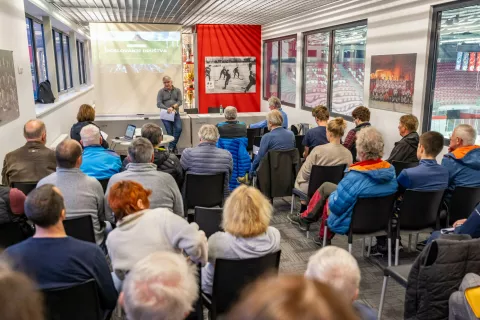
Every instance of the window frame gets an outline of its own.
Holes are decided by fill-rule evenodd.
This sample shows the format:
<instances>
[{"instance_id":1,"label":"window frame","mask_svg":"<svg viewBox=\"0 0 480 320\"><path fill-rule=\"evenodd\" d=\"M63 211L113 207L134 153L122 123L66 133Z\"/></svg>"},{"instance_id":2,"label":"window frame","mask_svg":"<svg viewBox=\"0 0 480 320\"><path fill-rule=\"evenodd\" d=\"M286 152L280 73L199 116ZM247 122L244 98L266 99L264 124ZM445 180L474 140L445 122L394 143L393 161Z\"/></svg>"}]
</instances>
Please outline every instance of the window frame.
<instances>
[{"instance_id":1,"label":"window frame","mask_svg":"<svg viewBox=\"0 0 480 320\"><path fill-rule=\"evenodd\" d=\"M79 76L79 84L81 85L86 84L85 63L84 46L84 42L77 39L76 41L77 51L78 70Z\"/></svg>"},{"instance_id":2,"label":"window frame","mask_svg":"<svg viewBox=\"0 0 480 320\"><path fill-rule=\"evenodd\" d=\"M71 63L69 36L60 30L56 29L57 28L52 28L52 32L54 48L54 53L56 70L57 78L57 88L59 93L67 92L74 88L73 81ZM65 90L60 90L60 76L58 66L58 57L56 45L56 38L55 36L56 32L59 36L60 42L61 59L63 70L62 80L64 85ZM70 82L72 86L68 88L67 76L65 62L65 53L63 41L65 36L67 38L68 56L69 67L70 75Z\"/></svg>"},{"instance_id":3,"label":"window frame","mask_svg":"<svg viewBox=\"0 0 480 320\"><path fill-rule=\"evenodd\" d=\"M278 74L277 89L278 97L283 105L295 108L295 103L284 102L281 98L281 66L282 62L281 53L281 41L286 40L294 40L298 42L298 38L297 34L289 35L277 38L268 39L263 41L263 53L262 58L263 62L263 66L266 66L266 58L265 54L266 50L265 50L267 43L278 42ZM266 76L264 73L262 83L263 96L263 100L268 101L269 97L266 96L266 91L265 84ZM297 57L296 57L296 65L297 63ZM297 51L297 55L298 57L298 49Z\"/></svg>"},{"instance_id":4,"label":"window frame","mask_svg":"<svg viewBox=\"0 0 480 320\"><path fill-rule=\"evenodd\" d=\"M31 32L31 38L30 40L32 44L32 58L34 66L34 70L35 74L34 75L37 86L34 90L34 97L36 93L38 95L37 90L40 83L40 72L39 65L37 59L37 45L35 33L34 24L35 23L39 24L41 27L43 44L44 52L43 51L44 56L46 72L46 80L49 80L48 67L48 62L46 56L45 33L43 22L35 17L25 13L25 19L28 20L29 25ZM28 32L27 35L28 38Z\"/></svg>"},{"instance_id":5,"label":"window frame","mask_svg":"<svg viewBox=\"0 0 480 320\"><path fill-rule=\"evenodd\" d=\"M327 103L326 107L328 108L331 117L343 117L345 120L353 122L353 118L350 116L338 113L332 111L333 78L333 63L335 47L335 31L337 30L360 26L366 26L368 30L368 20L365 19L338 25L307 31L302 33L303 41L302 64L301 101L301 109L310 112L314 109L305 105L306 85L306 60L308 53L307 36L319 33L329 33L329 42L328 65L327 99Z\"/></svg>"},{"instance_id":6,"label":"window frame","mask_svg":"<svg viewBox=\"0 0 480 320\"><path fill-rule=\"evenodd\" d=\"M37 64L35 52L36 52L36 48L34 31L33 26L33 18L27 15L26 14L25 18L29 25L30 31L30 37L28 35L28 31L27 34L27 38L29 37L31 39L26 39L29 40L32 44L32 55L33 67L34 75L31 75L34 77L37 88L34 88L34 95L35 99L37 99L36 95L38 95L37 90L39 83L39 78Z\"/></svg>"},{"instance_id":7,"label":"window frame","mask_svg":"<svg viewBox=\"0 0 480 320\"><path fill-rule=\"evenodd\" d=\"M437 63L436 63L438 56L438 48L441 25L441 20L442 12L445 11L462 8L475 5L480 5L480 1L476 0L461 0L451 3L436 5L432 7L431 26L430 30L428 59L427 70L427 76L423 114L422 129L422 133L429 131L431 127L432 119L434 95L435 92L434 87L436 80ZM444 137L444 146L448 146L450 143L450 139Z\"/></svg>"}]
</instances>

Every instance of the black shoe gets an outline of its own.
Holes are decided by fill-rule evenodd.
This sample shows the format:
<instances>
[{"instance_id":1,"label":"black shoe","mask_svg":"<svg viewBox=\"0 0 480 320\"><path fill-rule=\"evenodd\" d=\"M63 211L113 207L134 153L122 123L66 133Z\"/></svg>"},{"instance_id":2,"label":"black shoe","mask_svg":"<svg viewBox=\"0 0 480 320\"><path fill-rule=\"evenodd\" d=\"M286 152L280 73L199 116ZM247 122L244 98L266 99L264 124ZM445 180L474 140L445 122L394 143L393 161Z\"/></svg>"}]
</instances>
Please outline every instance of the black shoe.
<instances>
[{"instance_id":1,"label":"black shoe","mask_svg":"<svg viewBox=\"0 0 480 320\"><path fill-rule=\"evenodd\" d=\"M379 256L383 257L384 253L380 251L377 245L373 245L375 246L372 246L370 252L370 256ZM368 253L368 247L365 248Z\"/></svg>"},{"instance_id":2,"label":"black shoe","mask_svg":"<svg viewBox=\"0 0 480 320\"><path fill-rule=\"evenodd\" d=\"M305 222L300 216L299 214L288 214L287 217L289 221L293 224L297 225L301 230L305 231L309 230L310 223Z\"/></svg>"},{"instance_id":3,"label":"black shoe","mask_svg":"<svg viewBox=\"0 0 480 320\"><path fill-rule=\"evenodd\" d=\"M323 237L317 236L313 238L313 242L319 246L323 246L323 241L324 241ZM331 239L327 239L326 244L327 246L331 245Z\"/></svg>"}]
</instances>

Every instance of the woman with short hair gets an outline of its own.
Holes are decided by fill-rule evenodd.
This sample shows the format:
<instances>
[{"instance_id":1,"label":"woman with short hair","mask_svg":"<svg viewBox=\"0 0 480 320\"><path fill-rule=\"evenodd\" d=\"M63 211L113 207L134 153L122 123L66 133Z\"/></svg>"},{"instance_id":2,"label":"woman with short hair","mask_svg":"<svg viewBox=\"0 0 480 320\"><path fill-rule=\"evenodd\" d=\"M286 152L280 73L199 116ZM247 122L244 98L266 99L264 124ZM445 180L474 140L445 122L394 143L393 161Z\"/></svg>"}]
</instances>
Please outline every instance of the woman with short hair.
<instances>
[{"instance_id":1,"label":"woman with short hair","mask_svg":"<svg viewBox=\"0 0 480 320\"><path fill-rule=\"evenodd\" d=\"M259 190L254 188L243 185L234 190L231 195L227 198L223 209L222 226L225 232L217 232L210 237L208 242L209 252L208 257L209 261L202 271L202 290L208 294L212 294L215 260L220 259L240 260L260 257L280 250L280 234L278 230L269 226L270 221L273 209L271 204Z\"/></svg>"},{"instance_id":2,"label":"woman with short hair","mask_svg":"<svg viewBox=\"0 0 480 320\"><path fill-rule=\"evenodd\" d=\"M82 128L90 124L94 125L100 129L93 121L95 120L95 109L91 106L87 104L82 104L79 109L77 116L77 120L78 122L73 125L71 129L70 135L71 139L78 141L80 143L81 138L80 135ZM101 144L105 149L109 149L109 145L106 140L102 138L102 142Z\"/></svg>"}]
</instances>

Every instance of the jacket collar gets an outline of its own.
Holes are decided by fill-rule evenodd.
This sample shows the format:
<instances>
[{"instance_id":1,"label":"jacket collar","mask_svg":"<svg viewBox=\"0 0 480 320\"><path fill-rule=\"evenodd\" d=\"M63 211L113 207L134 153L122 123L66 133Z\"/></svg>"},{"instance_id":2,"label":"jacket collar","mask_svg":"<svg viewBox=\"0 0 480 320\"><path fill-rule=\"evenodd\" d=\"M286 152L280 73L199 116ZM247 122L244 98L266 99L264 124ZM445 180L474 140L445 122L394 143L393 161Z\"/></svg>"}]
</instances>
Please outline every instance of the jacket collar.
<instances>
[{"instance_id":1,"label":"jacket collar","mask_svg":"<svg viewBox=\"0 0 480 320\"><path fill-rule=\"evenodd\" d=\"M67 172L76 173L82 173L80 169L78 168L65 168L57 167L56 170L57 174L59 172L65 172L69 173Z\"/></svg>"},{"instance_id":2,"label":"jacket collar","mask_svg":"<svg viewBox=\"0 0 480 320\"><path fill-rule=\"evenodd\" d=\"M470 146L466 146L460 147L455 150L451 153L456 159L461 159L466 156L469 152L475 149L480 148L480 146L476 145L472 145Z\"/></svg>"},{"instance_id":3,"label":"jacket collar","mask_svg":"<svg viewBox=\"0 0 480 320\"><path fill-rule=\"evenodd\" d=\"M129 163L126 167L127 171L138 172L155 171L157 170L157 166L155 164L151 163Z\"/></svg>"},{"instance_id":4,"label":"jacket collar","mask_svg":"<svg viewBox=\"0 0 480 320\"><path fill-rule=\"evenodd\" d=\"M92 145L84 147L84 152L85 150L90 148L91 149L98 149L100 148L106 150L108 149L104 149L100 144L96 145Z\"/></svg>"},{"instance_id":5,"label":"jacket collar","mask_svg":"<svg viewBox=\"0 0 480 320\"><path fill-rule=\"evenodd\" d=\"M350 166L350 170L365 171L383 169L390 168L390 163L379 158L380 159L372 160L368 160L362 161L355 163Z\"/></svg>"},{"instance_id":6,"label":"jacket collar","mask_svg":"<svg viewBox=\"0 0 480 320\"><path fill-rule=\"evenodd\" d=\"M204 141L206 142L202 142L198 144L198 147L203 147L214 146L217 144L214 142Z\"/></svg>"},{"instance_id":7,"label":"jacket collar","mask_svg":"<svg viewBox=\"0 0 480 320\"><path fill-rule=\"evenodd\" d=\"M44 147L46 148L45 144L41 143L43 142L37 141L27 141L25 145L27 147Z\"/></svg>"},{"instance_id":8,"label":"jacket collar","mask_svg":"<svg viewBox=\"0 0 480 320\"><path fill-rule=\"evenodd\" d=\"M119 221L118 222L118 227L121 227L131 223L132 222L143 216L145 212L149 211L151 209L146 209L142 210L132 214L130 214Z\"/></svg>"},{"instance_id":9,"label":"jacket collar","mask_svg":"<svg viewBox=\"0 0 480 320\"><path fill-rule=\"evenodd\" d=\"M368 122L363 122L365 123L362 123L356 126L356 128L361 128L366 126L370 126L372 125Z\"/></svg>"},{"instance_id":10,"label":"jacket collar","mask_svg":"<svg viewBox=\"0 0 480 320\"><path fill-rule=\"evenodd\" d=\"M436 164L434 165L438 165L437 161L435 160L437 159L421 159L419 162L419 164L431 165Z\"/></svg>"}]
</instances>

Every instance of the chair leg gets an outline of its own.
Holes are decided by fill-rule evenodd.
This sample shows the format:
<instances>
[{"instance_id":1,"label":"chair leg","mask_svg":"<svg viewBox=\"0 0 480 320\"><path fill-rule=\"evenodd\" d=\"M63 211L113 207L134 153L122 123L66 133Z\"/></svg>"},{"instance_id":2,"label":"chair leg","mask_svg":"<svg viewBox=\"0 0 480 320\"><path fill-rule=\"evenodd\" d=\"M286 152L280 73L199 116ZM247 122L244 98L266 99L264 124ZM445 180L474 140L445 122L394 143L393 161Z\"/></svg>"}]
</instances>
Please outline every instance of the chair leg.
<instances>
[{"instance_id":1,"label":"chair leg","mask_svg":"<svg viewBox=\"0 0 480 320\"><path fill-rule=\"evenodd\" d=\"M409 234L408 248L407 246L408 249L408 252L411 252L411 244L412 234Z\"/></svg>"},{"instance_id":2,"label":"chair leg","mask_svg":"<svg viewBox=\"0 0 480 320\"><path fill-rule=\"evenodd\" d=\"M398 238L395 241L395 246L396 250L395 255L395 266L398 266L399 254L399 242L400 242Z\"/></svg>"},{"instance_id":3,"label":"chair leg","mask_svg":"<svg viewBox=\"0 0 480 320\"><path fill-rule=\"evenodd\" d=\"M378 313L378 320L382 320L381 319L383 308L385 296L388 282L388 276L384 276L383 284L382 288L380 301Z\"/></svg>"},{"instance_id":4,"label":"chair leg","mask_svg":"<svg viewBox=\"0 0 480 320\"><path fill-rule=\"evenodd\" d=\"M306 238L309 239L309 231L307 228L306 234Z\"/></svg>"},{"instance_id":5,"label":"chair leg","mask_svg":"<svg viewBox=\"0 0 480 320\"><path fill-rule=\"evenodd\" d=\"M348 246L348 250L351 255L352 252L352 243L349 243Z\"/></svg>"},{"instance_id":6,"label":"chair leg","mask_svg":"<svg viewBox=\"0 0 480 320\"><path fill-rule=\"evenodd\" d=\"M365 257L365 238L362 238L362 257Z\"/></svg>"},{"instance_id":7,"label":"chair leg","mask_svg":"<svg viewBox=\"0 0 480 320\"><path fill-rule=\"evenodd\" d=\"M413 248L414 253L416 251L416 247L418 243L418 239L419 235L417 232L415 235L415 240Z\"/></svg>"},{"instance_id":8,"label":"chair leg","mask_svg":"<svg viewBox=\"0 0 480 320\"><path fill-rule=\"evenodd\" d=\"M391 250L392 244L390 236L387 240L388 250L388 266L390 267L392 262L391 259Z\"/></svg>"},{"instance_id":9,"label":"chair leg","mask_svg":"<svg viewBox=\"0 0 480 320\"><path fill-rule=\"evenodd\" d=\"M328 229L326 224L324 227L323 245L323 247L326 247L327 241L327 235Z\"/></svg>"},{"instance_id":10,"label":"chair leg","mask_svg":"<svg viewBox=\"0 0 480 320\"><path fill-rule=\"evenodd\" d=\"M369 241L370 240L368 247L367 256L368 257L370 257L371 248L373 237L370 237Z\"/></svg>"},{"instance_id":11,"label":"chair leg","mask_svg":"<svg viewBox=\"0 0 480 320\"><path fill-rule=\"evenodd\" d=\"M291 206L291 213L292 215L295 208L295 197L292 193Z\"/></svg>"}]
</instances>

